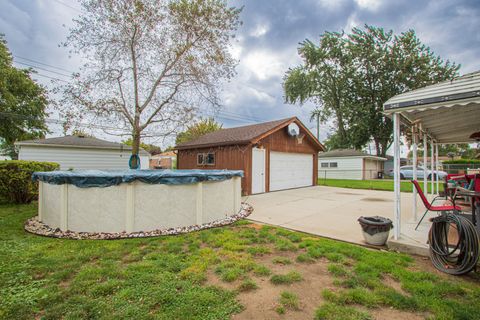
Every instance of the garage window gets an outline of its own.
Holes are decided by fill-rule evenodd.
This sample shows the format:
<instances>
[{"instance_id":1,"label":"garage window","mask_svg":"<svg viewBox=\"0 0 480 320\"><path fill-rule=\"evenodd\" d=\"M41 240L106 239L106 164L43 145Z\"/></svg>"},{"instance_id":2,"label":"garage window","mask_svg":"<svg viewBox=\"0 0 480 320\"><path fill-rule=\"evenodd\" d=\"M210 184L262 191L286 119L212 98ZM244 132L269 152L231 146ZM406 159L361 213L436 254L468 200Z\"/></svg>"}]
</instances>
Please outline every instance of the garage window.
<instances>
[{"instance_id":1,"label":"garage window","mask_svg":"<svg viewBox=\"0 0 480 320\"><path fill-rule=\"evenodd\" d=\"M215 153L198 153L197 156L197 165L215 165Z\"/></svg>"},{"instance_id":2,"label":"garage window","mask_svg":"<svg viewBox=\"0 0 480 320\"><path fill-rule=\"evenodd\" d=\"M321 162L321 167L324 168L328 168L329 164L328 162L323 162L322 164Z\"/></svg>"},{"instance_id":3,"label":"garage window","mask_svg":"<svg viewBox=\"0 0 480 320\"><path fill-rule=\"evenodd\" d=\"M207 153L205 159L206 165L215 165L215 154L213 153Z\"/></svg>"},{"instance_id":4,"label":"garage window","mask_svg":"<svg viewBox=\"0 0 480 320\"><path fill-rule=\"evenodd\" d=\"M204 163L204 155L203 153L199 153L198 155L197 153L197 165L203 165Z\"/></svg>"},{"instance_id":5,"label":"garage window","mask_svg":"<svg viewBox=\"0 0 480 320\"><path fill-rule=\"evenodd\" d=\"M330 168L337 168L338 167L338 163L336 162L330 162Z\"/></svg>"}]
</instances>

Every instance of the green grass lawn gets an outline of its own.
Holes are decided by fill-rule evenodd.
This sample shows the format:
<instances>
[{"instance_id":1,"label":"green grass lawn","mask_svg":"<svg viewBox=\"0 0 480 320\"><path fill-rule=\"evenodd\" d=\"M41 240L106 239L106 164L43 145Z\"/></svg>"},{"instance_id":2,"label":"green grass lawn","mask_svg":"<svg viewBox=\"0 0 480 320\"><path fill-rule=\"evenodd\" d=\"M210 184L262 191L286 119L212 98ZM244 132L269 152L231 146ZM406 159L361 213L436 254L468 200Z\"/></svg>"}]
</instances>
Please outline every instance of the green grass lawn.
<instances>
[{"instance_id":1,"label":"green grass lawn","mask_svg":"<svg viewBox=\"0 0 480 320\"><path fill-rule=\"evenodd\" d=\"M285 319L296 313L312 319L372 319L372 313L399 310L404 315L425 315L437 319L478 319L480 307L480 286L477 276L457 277L442 275L407 255L374 250L268 226L259 226L244 220L232 226L206 230L185 235L143 239L96 241L52 239L24 233L23 224L26 219L36 214L36 206L32 205L0 205L0 319L224 319L253 307L249 304L241 304L238 296L251 297L250 301L260 301L262 314L272 314L271 318ZM306 295L318 302L310 310L304 302ZM312 288L307 285L323 277L325 285ZM275 294L258 294L268 289Z\"/></svg>"},{"instance_id":2,"label":"green grass lawn","mask_svg":"<svg viewBox=\"0 0 480 320\"><path fill-rule=\"evenodd\" d=\"M382 190L389 191L393 191L394 187L393 184L393 180L361 180L339 179L328 179L318 178L318 185L347 188L358 189ZM412 192L412 183L409 181L401 181L401 192ZM443 185L441 182L439 185L441 191L443 191ZM432 185L428 184L428 189L431 193L431 186ZM420 184L423 190L423 181L420 181Z\"/></svg>"}]
</instances>

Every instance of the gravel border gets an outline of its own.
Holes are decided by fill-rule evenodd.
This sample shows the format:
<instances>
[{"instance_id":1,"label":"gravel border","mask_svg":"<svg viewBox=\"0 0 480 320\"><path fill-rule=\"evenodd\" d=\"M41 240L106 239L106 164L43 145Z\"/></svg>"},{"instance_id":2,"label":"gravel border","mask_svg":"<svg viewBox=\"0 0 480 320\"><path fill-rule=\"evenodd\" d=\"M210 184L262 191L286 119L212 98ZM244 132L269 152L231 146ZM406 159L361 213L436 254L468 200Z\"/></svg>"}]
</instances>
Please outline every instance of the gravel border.
<instances>
[{"instance_id":1,"label":"gravel border","mask_svg":"<svg viewBox=\"0 0 480 320\"><path fill-rule=\"evenodd\" d=\"M124 232L115 233L93 232L87 232L63 231L58 228L53 228L38 220L38 216L28 219L25 223L24 228L27 232L42 236L57 238L80 240L88 239L93 240L106 240L121 239L136 238L155 237L167 235L172 235L183 234L195 231L198 231L210 228L225 226L249 216L253 211L253 207L247 203L242 203L241 209L239 213L227 217L223 219L200 225L194 225L185 227L153 230L144 232L142 231L130 233Z\"/></svg>"}]
</instances>

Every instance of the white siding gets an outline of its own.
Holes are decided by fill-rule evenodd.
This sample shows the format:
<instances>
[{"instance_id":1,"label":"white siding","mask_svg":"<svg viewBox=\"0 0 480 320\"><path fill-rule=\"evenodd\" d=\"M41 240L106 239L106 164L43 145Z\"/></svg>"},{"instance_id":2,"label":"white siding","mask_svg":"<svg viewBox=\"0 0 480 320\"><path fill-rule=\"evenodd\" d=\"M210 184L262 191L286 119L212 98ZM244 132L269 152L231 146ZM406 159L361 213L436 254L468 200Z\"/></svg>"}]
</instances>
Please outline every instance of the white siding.
<instances>
[{"instance_id":1,"label":"white siding","mask_svg":"<svg viewBox=\"0 0 480 320\"><path fill-rule=\"evenodd\" d=\"M363 163L361 157L357 158L335 158L319 158L318 163L318 178L321 179L327 178L328 179L349 179L362 180ZM329 163L329 168L323 168L321 163ZM337 163L338 166L336 168L330 167L330 162L331 163Z\"/></svg>"},{"instance_id":2,"label":"white siding","mask_svg":"<svg viewBox=\"0 0 480 320\"><path fill-rule=\"evenodd\" d=\"M56 147L20 146L19 155L20 160L46 161L60 163L60 170L77 169L129 169L128 163L131 153L130 151L111 150L105 149ZM141 169L148 169L148 156L141 155Z\"/></svg>"},{"instance_id":3,"label":"white siding","mask_svg":"<svg viewBox=\"0 0 480 320\"><path fill-rule=\"evenodd\" d=\"M365 161L365 179L377 179L378 177L378 172L383 171L382 165L382 161L378 160L370 159L366 158Z\"/></svg>"}]
</instances>

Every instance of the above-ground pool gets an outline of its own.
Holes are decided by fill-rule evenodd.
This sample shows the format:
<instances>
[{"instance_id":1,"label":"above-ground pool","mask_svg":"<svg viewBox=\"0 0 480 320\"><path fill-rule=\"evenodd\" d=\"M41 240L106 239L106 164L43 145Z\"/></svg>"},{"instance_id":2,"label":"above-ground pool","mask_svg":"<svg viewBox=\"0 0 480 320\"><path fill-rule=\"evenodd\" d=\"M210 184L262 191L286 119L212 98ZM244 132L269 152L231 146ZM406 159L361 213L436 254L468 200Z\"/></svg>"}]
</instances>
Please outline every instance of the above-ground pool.
<instances>
[{"instance_id":1,"label":"above-ground pool","mask_svg":"<svg viewBox=\"0 0 480 320\"><path fill-rule=\"evenodd\" d=\"M241 209L241 183L242 171L222 170L132 170L112 171L86 170L84 171L58 171L34 173L33 179L39 181L38 221L52 229L67 231L93 233L134 233L202 225L227 218L238 213Z\"/></svg>"}]
</instances>

